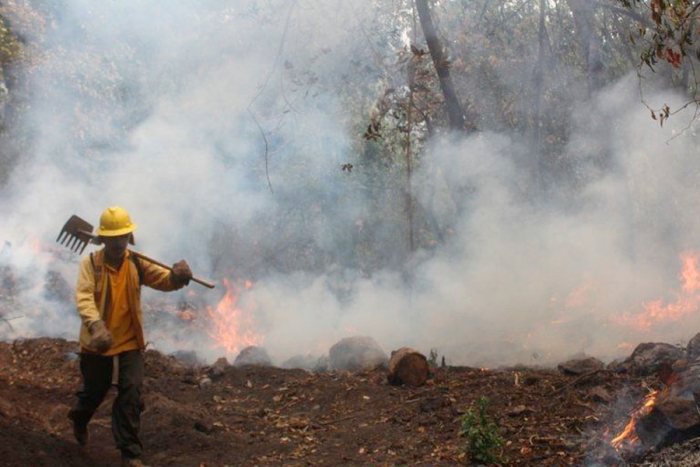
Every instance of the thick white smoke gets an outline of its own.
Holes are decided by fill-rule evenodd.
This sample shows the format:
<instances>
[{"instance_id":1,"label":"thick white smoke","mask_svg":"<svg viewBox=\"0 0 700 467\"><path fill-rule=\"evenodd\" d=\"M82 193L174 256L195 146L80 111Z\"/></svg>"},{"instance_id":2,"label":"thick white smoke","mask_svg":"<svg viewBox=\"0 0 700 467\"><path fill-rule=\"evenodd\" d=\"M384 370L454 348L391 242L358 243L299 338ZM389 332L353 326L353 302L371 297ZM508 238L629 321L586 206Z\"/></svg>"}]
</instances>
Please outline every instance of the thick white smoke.
<instances>
[{"instance_id":1,"label":"thick white smoke","mask_svg":"<svg viewBox=\"0 0 700 467\"><path fill-rule=\"evenodd\" d=\"M137 249L168 263L186 257L196 274L220 284L214 292L191 285L199 302L215 307L223 292L220 280L252 265L230 264L241 252L212 247L213 232L254 234L256 218L273 211L276 199L291 199L303 211L316 209L316 195L338 202L331 218L312 233L320 245L343 248L337 233L353 230L362 207L343 203L347 174L340 170L342 163L356 160L336 91L322 85L310 96L281 76L281 70L307 67L296 78L308 82L343 83L358 29L371 9L345 2L282 2L268 10L249 1L196 3L147 0L96 2L69 0L48 15L54 18L42 31L24 30L38 57L24 77L29 80L32 99L21 130L31 136L31 147L0 196L0 265L13 272L13 304L4 303L6 323L0 322L0 336L6 339L47 335L77 338L77 318L71 304L47 298L46 284L62 280L72 292L79 257L54 244L58 231L72 213L95 223L104 207L117 204L127 208L137 224ZM418 253L409 266L410 281L395 271L379 272L369 277L339 265L323 275L259 269L257 281L239 304L254 311L255 329L277 363L297 354L321 355L342 336L372 335L386 351L409 345L427 353L434 348L454 364L544 363L582 352L609 359L629 351L619 344L655 340L678 343L700 331L697 315L643 332L615 322L622 314L640 314L646 301L676 299L681 252L697 250L698 168L696 138L690 128L673 140L691 116L677 114L663 127L651 120L640 101L635 76L607 88L576 112L567 157L581 158L578 192L584 196L567 211L525 198L520 160L529 155L515 135L482 133L459 142L436 143L427 150L423 172L416 173L416 194L439 222L455 226L450 238L429 255ZM222 352L205 336L192 336L184 323L154 323L149 332L157 347L167 351L196 349L210 360ZM300 247L297 237L279 225L279 249ZM595 162L603 154L611 154L615 167L600 171ZM674 96L658 97L676 107L682 102ZM275 238L261 238L262 244L275 245ZM183 294L171 295L172 304L183 300Z\"/></svg>"}]
</instances>

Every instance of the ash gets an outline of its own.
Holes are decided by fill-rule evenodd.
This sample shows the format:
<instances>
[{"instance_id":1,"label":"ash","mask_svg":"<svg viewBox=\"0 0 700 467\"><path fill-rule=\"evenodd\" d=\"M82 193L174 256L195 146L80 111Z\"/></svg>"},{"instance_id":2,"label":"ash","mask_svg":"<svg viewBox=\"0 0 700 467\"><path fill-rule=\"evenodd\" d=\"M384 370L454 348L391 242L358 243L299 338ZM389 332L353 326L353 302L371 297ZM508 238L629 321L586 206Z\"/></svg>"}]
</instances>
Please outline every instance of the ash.
<instances>
[{"instance_id":1,"label":"ash","mask_svg":"<svg viewBox=\"0 0 700 467\"><path fill-rule=\"evenodd\" d=\"M645 467L695 467L700 465L700 438L696 438L685 442L675 444L657 452L646 456L644 462L637 464L629 464L630 467L634 466Z\"/></svg>"}]
</instances>

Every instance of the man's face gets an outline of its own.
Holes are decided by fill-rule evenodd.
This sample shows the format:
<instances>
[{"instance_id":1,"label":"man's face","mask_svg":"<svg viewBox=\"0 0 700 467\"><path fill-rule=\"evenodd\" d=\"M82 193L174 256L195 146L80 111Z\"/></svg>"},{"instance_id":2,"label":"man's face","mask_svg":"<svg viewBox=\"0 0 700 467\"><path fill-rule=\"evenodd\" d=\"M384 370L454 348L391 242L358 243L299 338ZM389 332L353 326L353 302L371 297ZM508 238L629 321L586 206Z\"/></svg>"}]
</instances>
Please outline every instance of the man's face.
<instances>
[{"instance_id":1,"label":"man's face","mask_svg":"<svg viewBox=\"0 0 700 467\"><path fill-rule=\"evenodd\" d=\"M131 234L130 233L124 235L113 237L102 237L102 241L104 245L105 249L105 254L111 259L118 259L123 257L127 248Z\"/></svg>"}]
</instances>

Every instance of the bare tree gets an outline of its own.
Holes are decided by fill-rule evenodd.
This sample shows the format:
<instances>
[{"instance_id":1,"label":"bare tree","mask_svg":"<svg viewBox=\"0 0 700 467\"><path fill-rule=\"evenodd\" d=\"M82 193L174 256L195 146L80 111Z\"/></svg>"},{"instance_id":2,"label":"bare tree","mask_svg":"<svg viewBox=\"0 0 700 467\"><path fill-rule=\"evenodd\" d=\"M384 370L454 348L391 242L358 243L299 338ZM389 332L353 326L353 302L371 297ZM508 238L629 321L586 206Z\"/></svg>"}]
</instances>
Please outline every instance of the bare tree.
<instances>
[{"instance_id":1,"label":"bare tree","mask_svg":"<svg viewBox=\"0 0 700 467\"><path fill-rule=\"evenodd\" d=\"M450 75L449 63L446 57L439 39L436 28L431 15L431 12L426 0L416 0L416 5L420 21L430 54L437 72L441 89L444 96L451 129L459 131L467 130L472 131L476 130L476 123L473 118L467 118L456 92L453 82Z\"/></svg>"},{"instance_id":2,"label":"bare tree","mask_svg":"<svg viewBox=\"0 0 700 467\"><path fill-rule=\"evenodd\" d=\"M581 55L585 62L589 94L594 92L601 87L603 81L602 77L603 73L603 65L601 60L599 43L593 31L593 26L595 21L594 14L594 5L588 0L566 0L572 12L572 13L577 32L578 41Z\"/></svg>"}]
</instances>

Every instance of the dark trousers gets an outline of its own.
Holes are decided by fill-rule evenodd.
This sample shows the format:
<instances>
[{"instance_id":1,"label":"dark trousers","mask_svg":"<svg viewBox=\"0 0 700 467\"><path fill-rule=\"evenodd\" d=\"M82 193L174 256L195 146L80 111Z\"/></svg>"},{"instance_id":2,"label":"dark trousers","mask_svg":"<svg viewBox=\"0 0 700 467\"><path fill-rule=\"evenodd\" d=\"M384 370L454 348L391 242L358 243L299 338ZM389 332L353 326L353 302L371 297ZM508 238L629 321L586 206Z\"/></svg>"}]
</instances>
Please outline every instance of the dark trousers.
<instances>
[{"instance_id":1,"label":"dark trousers","mask_svg":"<svg viewBox=\"0 0 700 467\"><path fill-rule=\"evenodd\" d=\"M141 395L144 373L144 363L141 351L135 350L118 354L118 393L112 408L112 430L116 444L124 456L132 458L140 457L142 450L142 444L139 438L140 416L144 406L142 402ZM83 386L77 394L78 400L76 405L71 412L71 417L76 424L82 424L86 426L106 396L111 386L112 380L114 358L84 353L80 355L80 368L83 379Z\"/></svg>"}]
</instances>

